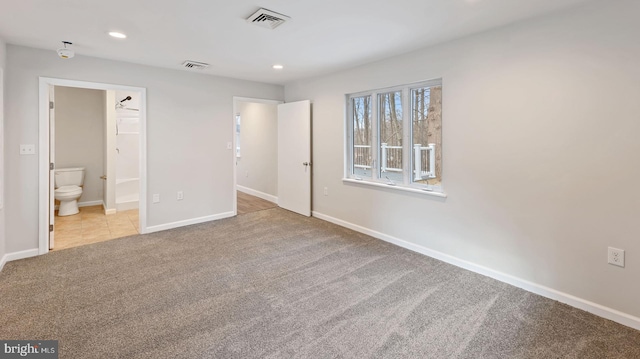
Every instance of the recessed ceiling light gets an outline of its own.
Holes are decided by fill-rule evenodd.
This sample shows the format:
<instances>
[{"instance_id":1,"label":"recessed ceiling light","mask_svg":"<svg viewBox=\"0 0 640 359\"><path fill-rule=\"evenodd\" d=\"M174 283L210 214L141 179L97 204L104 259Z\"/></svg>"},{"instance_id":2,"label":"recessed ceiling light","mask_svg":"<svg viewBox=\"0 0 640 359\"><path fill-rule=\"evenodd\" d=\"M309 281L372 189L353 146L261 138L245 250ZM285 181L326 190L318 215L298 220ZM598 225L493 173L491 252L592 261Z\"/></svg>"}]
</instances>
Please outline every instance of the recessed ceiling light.
<instances>
[{"instance_id":1,"label":"recessed ceiling light","mask_svg":"<svg viewBox=\"0 0 640 359\"><path fill-rule=\"evenodd\" d=\"M123 39L127 37L125 34L118 32L109 32L108 34L113 37L116 38Z\"/></svg>"},{"instance_id":2,"label":"recessed ceiling light","mask_svg":"<svg viewBox=\"0 0 640 359\"><path fill-rule=\"evenodd\" d=\"M282 65L273 65L273 69L280 70L284 68L284 66Z\"/></svg>"}]
</instances>

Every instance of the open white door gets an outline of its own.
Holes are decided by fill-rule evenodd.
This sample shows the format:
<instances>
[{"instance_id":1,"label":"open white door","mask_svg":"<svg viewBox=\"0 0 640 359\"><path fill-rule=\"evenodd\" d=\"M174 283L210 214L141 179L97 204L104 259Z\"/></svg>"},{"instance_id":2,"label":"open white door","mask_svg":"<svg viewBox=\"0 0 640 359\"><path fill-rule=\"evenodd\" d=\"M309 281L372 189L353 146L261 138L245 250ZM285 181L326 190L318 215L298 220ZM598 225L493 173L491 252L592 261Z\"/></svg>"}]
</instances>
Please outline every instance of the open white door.
<instances>
[{"instance_id":1,"label":"open white door","mask_svg":"<svg viewBox=\"0 0 640 359\"><path fill-rule=\"evenodd\" d=\"M53 228L55 220L55 200L54 196L55 188L55 128L54 90L54 86L49 85L49 159L50 164L49 177L49 249L54 249L54 233Z\"/></svg>"},{"instance_id":2,"label":"open white door","mask_svg":"<svg viewBox=\"0 0 640 359\"><path fill-rule=\"evenodd\" d=\"M278 105L278 205L283 208L307 216L311 216L311 124L310 101L306 100L297 102L282 104Z\"/></svg>"}]
</instances>

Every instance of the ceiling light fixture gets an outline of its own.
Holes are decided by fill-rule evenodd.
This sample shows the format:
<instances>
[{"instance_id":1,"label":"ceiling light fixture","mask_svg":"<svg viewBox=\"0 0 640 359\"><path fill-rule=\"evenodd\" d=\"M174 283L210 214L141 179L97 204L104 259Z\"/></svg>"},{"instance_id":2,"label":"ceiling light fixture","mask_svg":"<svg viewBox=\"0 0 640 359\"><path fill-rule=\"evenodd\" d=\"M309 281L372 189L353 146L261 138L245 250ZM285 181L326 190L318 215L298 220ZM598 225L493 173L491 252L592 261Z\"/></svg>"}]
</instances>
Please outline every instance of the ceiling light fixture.
<instances>
[{"instance_id":1,"label":"ceiling light fixture","mask_svg":"<svg viewBox=\"0 0 640 359\"><path fill-rule=\"evenodd\" d=\"M127 36L125 34L118 32L109 32L108 34L112 37L120 39L125 39Z\"/></svg>"},{"instance_id":2,"label":"ceiling light fixture","mask_svg":"<svg viewBox=\"0 0 640 359\"><path fill-rule=\"evenodd\" d=\"M278 64L274 65L273 66L272 65L273 69L280 70L284 68L284 66L282 65L276 65Z\"/></svg>"}]
</instances>

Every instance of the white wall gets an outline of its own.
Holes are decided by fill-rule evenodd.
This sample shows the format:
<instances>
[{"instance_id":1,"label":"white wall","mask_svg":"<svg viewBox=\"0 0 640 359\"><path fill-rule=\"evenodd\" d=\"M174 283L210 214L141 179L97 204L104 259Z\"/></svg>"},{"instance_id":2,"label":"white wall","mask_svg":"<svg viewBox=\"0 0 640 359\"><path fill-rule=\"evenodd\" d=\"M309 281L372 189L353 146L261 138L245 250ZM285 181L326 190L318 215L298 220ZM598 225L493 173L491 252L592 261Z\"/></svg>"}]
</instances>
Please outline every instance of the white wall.
<instances>
[{"instance_id":1,"label":"white wall","mask_svg":"<svg viewBox=\"0 0 640 359\"><path fill-rule=\"evenodd\" d=\"M85 167L85 177L82 195L78 202L88 202L103 201L103 180L99 177L104 174L104 160L105 102L105 91L88 89L55 86L55 156L56 168Z\"/></svg>"},{"instance_id":2,"label":"white wall","mask_svg":"<svg viewBox=\"0 0 640 359\"><path fill-rule=\"evenodd\" d=\"M640 220L640 165L640 120L640 81L639 2L630 0L592 2L579 8L521 23L332 75L285 85L286 102L309 98L313 103L314 211L391 236L639 317L640 313ZM443 77L443 185L448 195L447 199L343 183L344 94ZM608 245L627 250L627 266L623 269L606 264ZM329 196L323 196L321 188L329 186Z\"/></svg>"},{"instance_id":3,"label":"white wall","mask_svg":"<svg viewBox=\"0 0 640 359\"><path fill-rule=\"evenodd\" d=\"M277 104L272 104L245 102L238 102L238 111L241 115L241 156L237 161L237 184L244 187L276 197L278 181L277 174L277 142L278 138L277 127Z\"/></svg>"},{"instance_id":4,"label":"white wall","mask_svg":"<svg viewBox=\"0 0 640 359\"><path fill-rule=\"evenodd\" d=\"M6 77L6 44L2 38L0 38L0 72L2 72L2 79L0 79L0 129L3 129L4 119L4 114L5 110L4 108L5 86L6 80L3 79ZM0 197L2 197L2 205L0 209L0 270L4 264L3 259L6 252L5 244L6 240L5 217L4 193L0 193ZM6 178L5 180L6 168L4 158L4 131L0 130L0 182L4 185L0 186L0 191L4 191L5 184Z\"/></svg>"},{"instance_id":5,"label":"white wall","mask_svg":"<svg viewBox=\"0 0 640 359\"><path fill-rule=\"evenodd\" d=\"M7 253L38 248L38 156L20 156L18 152L20 143L38 143L38 77L40 76L143 87L147 89L148 211L148 226L155 226L232 212L234 187L233 176L234 152L227 149L227 142L232 142L233 96L283 99L283 87L279 86L232 79L80 56L67 60L60 59L51 51L8 45L7 50L6 164L7 168L7 186L6 207L12 209L6 219ZM161 202L153 205L151 201L153 193L161 194ZM176 201L177 190L184 190L184 201Z\"/></svg>"}]
</instances>

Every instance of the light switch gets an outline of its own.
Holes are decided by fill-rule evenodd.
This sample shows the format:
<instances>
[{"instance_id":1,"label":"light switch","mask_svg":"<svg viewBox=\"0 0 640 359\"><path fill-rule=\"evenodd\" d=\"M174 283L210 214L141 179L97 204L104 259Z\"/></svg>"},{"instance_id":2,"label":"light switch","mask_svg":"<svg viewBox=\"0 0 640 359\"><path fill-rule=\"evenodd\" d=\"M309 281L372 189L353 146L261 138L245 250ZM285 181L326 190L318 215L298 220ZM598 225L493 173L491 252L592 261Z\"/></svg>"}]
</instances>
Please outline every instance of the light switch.
<instances>
[{"instance_id":1,"label":"light switch","mask_svg":"<svg viewBox=\"0 0 640 359\"><path fill-rule=\"evenodd\" d=\"M21 144L20 147L20 155L35 155L35 145L31 144Z\"/></svg>"},{"instance_id":2,"label":"light switch","mask_svg":"<svg viewBox=\"0 0 640 359\"><path fill-rule=\"evenodd\" d=\"M227 149L230 150L232 149L232 142L227 142Z\"/></svg>"}]
</instances>

